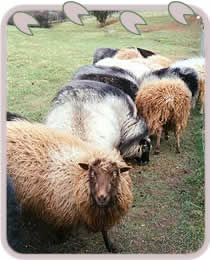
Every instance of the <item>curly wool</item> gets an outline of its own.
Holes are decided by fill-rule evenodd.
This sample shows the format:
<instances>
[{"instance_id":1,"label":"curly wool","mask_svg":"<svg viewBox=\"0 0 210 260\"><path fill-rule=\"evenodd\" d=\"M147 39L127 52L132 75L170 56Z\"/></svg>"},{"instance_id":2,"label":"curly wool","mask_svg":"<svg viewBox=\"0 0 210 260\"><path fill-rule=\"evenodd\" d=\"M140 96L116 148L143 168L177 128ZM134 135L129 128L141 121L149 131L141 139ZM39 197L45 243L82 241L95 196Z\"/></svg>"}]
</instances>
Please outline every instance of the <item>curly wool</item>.
<instances>
[{"instance_id":1,"label":"curly wool","mask_svg":"<svg viewBox=\"0 0 210 260\"><path fill-rule=\"evenodd\" d=\"M98 208L94 202L90 194L90 190L88 172L83 170L77 163L92 163L97 159L101 159L101 163L100 167L109 167L110 163L114 162L121 167L126 165L118 152L114 151L110 152L102 151L70 135L58 130L52 130L41 124L32 124L24 122L7 122L7 165L8 173L15 185L17 197L24 209L29 209L39 218L57 228L65 228L69 229L76 226L80 223L85 223L94 231L108 230L123 217L131 206L132 202L131 180L128 172L120 174L120 181L113 206L109 208Z\"/></svg>"},{"instance_id":2,"label":"curly wool","mask_svg":"<svg viewBox=\"0 0 210 260\"><path fill-rule=\"evenodd\" d=\"M160 127L163 127L165 124L170 122L173 125L178 129L180 133L185 129L190 112L191 104L191 93L188 89L183 81L177 78L170 78L156 79L154 78L150 80L145 80L142 84L137 94L136 100L136 104L139 116L141 116L145 119L148 124L149 129L151 134L156 134Z\"/></svg>"},{"instance_id":3,"label":"curly wool","mask_svg":"<svg viewBox=\"0 0 210 260\"><path fill-rule=\"evenodd\" d=\"M113 58L115 58L123 60L131 59L136 58L143 58L143 57L140 53L136 48L123 48L121 49L115 54Z\"/></svg>"},{"instance_id":4,"label":"curly wool","mask_svg":"<svg viewBox=\"0 0 210 260\"><path fill-rule=\"evenodd\" d=\"M205 89L205 58L201 57L195 57L187 59L176 61L175 63L170 66L173 68L179 67L177 68L188 67L193 69L197 72L199 80L199 97L201 105L202 107L204 103Z\"/></svg>"}]
</instances>

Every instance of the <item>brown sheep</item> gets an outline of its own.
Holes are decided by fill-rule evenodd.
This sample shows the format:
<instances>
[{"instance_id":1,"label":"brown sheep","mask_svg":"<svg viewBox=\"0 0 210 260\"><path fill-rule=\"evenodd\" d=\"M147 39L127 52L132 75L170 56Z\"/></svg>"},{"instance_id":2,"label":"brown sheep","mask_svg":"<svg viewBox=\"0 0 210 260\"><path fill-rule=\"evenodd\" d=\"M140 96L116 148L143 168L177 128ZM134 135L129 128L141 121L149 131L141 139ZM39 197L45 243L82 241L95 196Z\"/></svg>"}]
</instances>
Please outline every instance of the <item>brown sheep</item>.
<instances>
[{"instance_id":1,"label":"brown sheep","mask_svg":"<svg viewBox=\"0 0 210 260\"><path fill-rule=\"evenodd\" d=\"M151 135L157 135L157 142L155 152L157 155L160 151L160 141L161 135L163 130L165 130L167 140L168 130L174 130L176 138L176 150L179 154L180 150L180 135L185 129L190 112L191 104L191 93L185 84L181 79L174 77L169 77L159 78L154 76L147 76L142 82L139 90L136 97L136 104L139 116L142 116L146 121L148 125L149 129Z\"/></svg>"},{"instance_id":2,"label":"brown sheep","mask_svg":"<svg viewBox=\"0 0 210 260\"><path fill-rule=\"evenodd\" d=\"M121 59L122 60L126 60L136 58L143 58L143 57L140 53L136 48L123 48L119 50L113 58Z\"/></svg>"},{"instance_id":3,"label":"brown sheep","mask_svg":"<svg viewBox=\"0 0 210 260\"><path fill-rule=\"evenodd\" d=\"M107 249L111 252L113 249L109 242L107 235L107 231L120 221L122 217L126 214L131 206L132 202L131 180L127 170L131 169L125 163L117 151L108 152L100 150L84 142L79 139L61 131L50 129L43 125L39 124L34 124L23 122L7 122L7 165L8 173L15 185L17 197L23 209L31 211L37 217L58 229L67 230L77 226L81 223L85 224L94 232L102 232Z\"/></svg>"}]
</instances>

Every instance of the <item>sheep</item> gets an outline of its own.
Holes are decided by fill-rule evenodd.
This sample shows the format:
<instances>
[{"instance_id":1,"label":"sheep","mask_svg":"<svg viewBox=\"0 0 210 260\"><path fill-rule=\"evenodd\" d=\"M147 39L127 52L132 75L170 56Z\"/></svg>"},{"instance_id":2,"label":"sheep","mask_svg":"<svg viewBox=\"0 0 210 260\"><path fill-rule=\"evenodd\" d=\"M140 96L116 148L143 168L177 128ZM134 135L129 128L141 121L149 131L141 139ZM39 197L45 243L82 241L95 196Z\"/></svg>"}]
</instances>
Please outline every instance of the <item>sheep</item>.
<instances>
[{"instance_id":1,"label":"sheep","mask_svg":"<svg viewBox=\"0 0 210 260\"><path fill-rule=\"evenodd\" d=\"M141 54L143 58L145 58L155 55L155 53L149 50L140 48L136 48L140 53ZM135 47L131 47L129 48L133 48Z\"/></svg>"},{"instance_id":2,"label":"sheep","mask_svg":"<svg viewBox=\"0 0 210 260\"><path fill-rule=\"evenodd\" d=\"M140 63L138 64L143 64L147 67L152 71L159 70L163 68L165 68L161 65L156 63L154 63L148 60L148 58L137 58L133 59L130 59L131 62Z\"/></svg>"},{"instance_id":3,"label":"sheep","mask_svg":"<svg viewBox=\"0 0 210 260\"><path fill-rule=\"evenodd\" d=\"M141 79L141 77L146 73L148 73L152 70L148 68L148 67L143 64L136 63L130 60L121 60L114 58L106 58L99 61L94 65L99 66L116 67L117 67L125 70L133 74L137 79L137 80Z\"/></svg>"},{"instance_id":4,"label":"sheep","mask_svg":"<svg viewBox=\"0 0 210 260\"><path fill-rule=\"evenodd\" d=\"M119 50L113 57L114 58L120 59L122 60L126 60L136 58L143 58L143 57L139 51L135 48L123 48Z\"/></svg>"},{"instance_id":5,"label":"sheep","mask_svg":"<svg viewBox=\"0 0 210 260\"><path fill-rule=\"evenodd\" d=\"M119 153L115 150L107 152L97 147L84 142L64 131L51 129L42 124L25 122L7 122L7 164L8 174L13 180L18 200L24 210L29 211L36 217L45 223L53 226L55 230L71 231L73 228L77 228L81 225L86 225L88 229L94 232L102 232L106 247L111 252L113 249L108 238L107 233L116 223L119 223L122 218L128 211L132 204L132 185L129 173L130 168L123 160Z\"/></svg>"},{"instance_id":6,"label":"sheep","mask_svg":"<svg viewBox=\"0 0 210 260\"><path fill-rule=\"evenodd\" d=\"M18 202L17 203L16 195L14 189L13 182L12 184L12 180L7 174L7 240L8 244L11 248L17 252L22 253L25 251L22 235L23 232L21 222L21 208Z\"/></svg>"},{"instance_id":7,"label":"sheep","mask_svg":"<svg viewBox=\"0 0 210 260\"><path fill-rule=\"evenodd\" d=\"M172 73L171 74L168 72L167 76L161 77L154 73L147 75L141 83L140 87L137 93L136 100L136 106L138 111L138 115L143 117L146 121L148 125L150 134L157 136L157 141L156 145L155 154L158 154L160 151L160 141L161 135L163 130L165 130L165 138L168 139L168 131L173 129L176 137L176 152L180 154L180 135L185 129L190 112L191 106L191 100L192 96L191 92L184 81L177 76Z\"/></svg>"},{"instance_id":8,"label":"sheep","mask_svg":"<svg viewBox=\"0 0 210 260\"><path fill-rule=\"evenodd\" d=\"M147 58L150 63L153 63L158 64L165 68L169 67L172 63L172 60L168 58L161 55L155 54L157 55L153 55Z\"/></svg>"},{"instance_id":9,"label":"sheep","mask_svg":"<svg viewBox=\"0 0 210 260\"><path fill-rule=\"evenodd\" d=\"M72 79L73 80L92 80L101 82L109 84L113 86L117 87L127 94L134 100L138 89L138 86L136 77L132 74L120 68L114 67L109 67L90 65L86 65L81 67L73 74Z\"/></svg>"},{"instance_id":10,"label":"sheep","mask_svg":"<svg viewBox=\"0 0 210 260\"><path fill-rule=\"evenodd\" d=\"M100 60L106 58L115 56L121 49L115 48L97 48L93 56L93 64L97 63ZM155 54L154 52L144 49L140 48L128 47L130 48L126 48L126 50L133 49L137 49L141 56L145 58L146 58ZM124 53L125 55L125 50Z\"/></svg>"},{"instance_id":11,"label":"sheep","mask_svg":"<svg viewBox=\"0 0 210 260\"><path fill-rule=\"evenodd\" d=\"M20 115L15 113L7 112L7 121L11 121L22 120L27 120L22 116Z\"/></svg>"},{"instance_id":12,"label":"sheep","mask_svg":"<svg viewBox=\"0 0 210 260\"><path fill-rule=\"evenodd\" d=\"M51 108L46 118L44 123L49 127L57 129L65 129L74 135L80 138L84 141L95 144L103 149L113 150L114 148L118 149L123 157L124 158L140 159L142 155L142 145L140 145L140 141L145 138L147 138L148 129L145 120L141 118L138 118L135 104L130 97L117 88L101 82L86 80L73 80L65 85L56 95L52 102Z\"/></svg>"},{"instance_id":13,"label":"sheep","mask_svg":"<svg viewBox=\"0 0 210 260\"><path fill-rule=\"evenodd\" d=\"M116 54L119 49L115 48L100 48L96 49L96 50L93 56L93 64L95 64L100 60L108 57L112 57Z\"/></svg>"},{"instance_id":14,"label":"sheep","mask_svg":"<svg viewBox=\"0 0 210 260\"><path fill-rule=\"evenodd\" d=\"M154 76L158 76L159 78L163 78L168 76L173 75L183 80L191 92L192 96L191 105L192 103L192 108L194 108L196 101L198 97L198 76L195 70L194 69L185 67L181 68L174 68L168 67L170 68L165 68L155 71L152 72L153 77ZM143 78L137 82L139 83L137 84L141 85L141 80L142 82Z\"/></svg>"},{"instance_id":15,"label":"sheep","mask_svg":"<svg viewBox=\"0 0 210 260\"><path fill-rule=\"evenodd\" d=\"M203 114L204 106L205 87L205 58L203 57L194 57L189 59L181 60L177 61L170 66L173 68L183 68L187 67L193 69L198 73L199 83L199 91L200 109L200 114Z\"/></svg>"}]
</instances>

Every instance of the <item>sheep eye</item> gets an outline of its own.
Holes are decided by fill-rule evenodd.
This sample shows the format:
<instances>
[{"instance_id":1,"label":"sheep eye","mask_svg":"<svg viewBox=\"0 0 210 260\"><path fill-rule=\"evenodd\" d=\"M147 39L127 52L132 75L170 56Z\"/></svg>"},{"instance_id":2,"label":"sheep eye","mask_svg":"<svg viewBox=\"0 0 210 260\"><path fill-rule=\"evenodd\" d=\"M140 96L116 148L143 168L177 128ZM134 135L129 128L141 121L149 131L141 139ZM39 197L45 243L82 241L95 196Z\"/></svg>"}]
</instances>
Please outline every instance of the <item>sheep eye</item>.
<instances>
[{"instance_id":1,"label":"sheep eye","mask_svg":"<svg viewBox=\"0 0 210 260\"><path fill-rule=\"evenodd\" d=\"M116 178L118 176L118 172L116 171L114 171L113 174L113 178Z\"/></svg>"},{"instance_id":2,"label":"sheep eye","mask_svg":"<svg viewBox=\"0 0 210 260\"><path fill-rule=\"evenodd\" d=\"M95 172L92 170L90 173L90 177L93 178L95 177Z\"/></svg>"}]
</instances>

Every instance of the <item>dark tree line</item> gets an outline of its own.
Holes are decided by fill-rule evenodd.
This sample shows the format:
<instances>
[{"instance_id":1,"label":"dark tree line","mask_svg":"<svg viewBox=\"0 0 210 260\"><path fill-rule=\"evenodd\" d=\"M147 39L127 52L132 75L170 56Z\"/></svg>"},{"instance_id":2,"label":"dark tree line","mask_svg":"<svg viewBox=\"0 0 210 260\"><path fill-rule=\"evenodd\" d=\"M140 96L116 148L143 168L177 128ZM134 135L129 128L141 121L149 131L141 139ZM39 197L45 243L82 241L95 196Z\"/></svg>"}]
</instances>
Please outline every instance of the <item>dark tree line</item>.
<instances>
[{"instance_id":1,"label":"dark tree line","mask_svg":"<svg viewBox=\"0 0 210 260\"><path fill-rule=\"evenodd\" d=\"M27 14L29 14L35 18L39 23L39 27L44 28L48 28L50 27L52 23L65 21L64 20L68 17L65 16L64 12L60 11L49 11L45 10L41 11L35 10L30 10L32 11L27 11ZM116 12L117 11L91 11L90 14L96 17L97 21L99 22L101 26L104 26L106 24L107 18L111 16L112 14ZM13 25L13 16L11 16L8 21L8 23L9 25Z\"/></svg>"},{"instance_id":2,"label":"dark tree line","mask_svg":"<svg viewBox=\"0 0 210 260\"><path fill-rule=\"evenodd\" d=\"M92 11L91 14L96 17L97 21L99 22L101 26L104 26L106 23L107 18L111 16L113 16L111 15L117 11Z\"/></svg>"},{"instance_id":3,"label":"dark tree line","mask_svg":"<svg viewBox=\"0 0 210 260\"><path fill-rule=\"evenodd\" d=\"M49 11L45 10L43 11L34 10L30 11L27 11L27 15L28 14L34 17L39 23L39 27L44 28L48 28L50 27L52 23L56 22L60 22L64 20L65 18L65 14L61 11ZM13 25L13 16L11 16L8 21L9 26L10 25Z\"/></svg>"}]
</instances>

